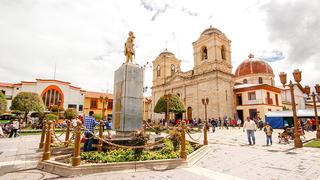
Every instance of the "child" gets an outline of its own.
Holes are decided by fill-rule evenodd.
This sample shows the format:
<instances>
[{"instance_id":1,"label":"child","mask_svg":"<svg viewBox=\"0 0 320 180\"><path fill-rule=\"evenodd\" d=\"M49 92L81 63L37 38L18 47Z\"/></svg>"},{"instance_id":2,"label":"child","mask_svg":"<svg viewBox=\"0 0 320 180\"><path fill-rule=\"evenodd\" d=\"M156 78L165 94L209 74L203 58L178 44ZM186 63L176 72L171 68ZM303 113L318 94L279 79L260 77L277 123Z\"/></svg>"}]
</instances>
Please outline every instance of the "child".
<instances>
[{"instance_id":1,"label":"child","mask_svg":"<svg viewBox=\"0 0 320 180\"><path fill-rule=\"evenodd\" d=\"M272 134L273 130L271 126L270 126L268 122L267 122L264 128L264 132L266 133L267 145L268 146L270 142L270 145L272 145Z\"/></svg>"}]
</instances>

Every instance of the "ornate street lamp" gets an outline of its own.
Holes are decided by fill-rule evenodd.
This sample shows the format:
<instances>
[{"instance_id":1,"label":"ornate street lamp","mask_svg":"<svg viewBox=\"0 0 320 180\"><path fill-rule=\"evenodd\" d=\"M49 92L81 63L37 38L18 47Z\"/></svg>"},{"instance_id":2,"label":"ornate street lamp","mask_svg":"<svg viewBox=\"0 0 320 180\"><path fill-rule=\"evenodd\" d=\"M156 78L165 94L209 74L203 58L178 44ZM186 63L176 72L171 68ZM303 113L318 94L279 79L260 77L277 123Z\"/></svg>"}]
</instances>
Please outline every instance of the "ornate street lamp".
<instances>
[{"instance_id":1,"label":"ornate street lamp","mask_svg":"<svg viewBox=\"0 0 320 180\"><path fill-rule=\"evenodd\" d=\"M105 117L105 104L106 102L108 107L108 98L109 97L105 96L106 97L100 96L99 100L102 102L102 118L104 121Z\"/></svg>"},{"instance_id":2,"label":"ornate street lamp","mask_svg":"<svg viewBox=\"0 0 320 180\"><path fill-rule=\"evenodd\" d=\"M295 137L294 142L294 146L297 148L302 148L302 142L300 138L300 135L298 131L298 121L296 107L295 99L294 94L294 85L290 79L290 81L288 85L286 84L287 80L287 74L283 72L282 71L279 75L281 83L283 84L283 87L288 86L289 86L290 90L292 107L294 122L294 135ZM299 83L301 80L301 70L300 72L297 68L295 71L294 69L293 75L295 80L299 85Z\"/></svg>"},{"instance_id":3,"label":"ornate street lamp","mask_svg":"<svg viewBox=\"0 0 320 180\"><path fill-rule=\"evenodd\" d=\"M208 125L207 118L207 106L209 102L209 98L203 98L202 101L202 103L205 107L205 118L204 133L204 145L208 145L207 134L207 123Z\"/></svg>"},{"instance_id":4,"label":"ornate street lamp","mask_svg":"<svg viewBox=\"0 0 320 180\"><path fill-rule=\"evenodd\" d=\"M164 98L166 102L166 117L165 118L167 123L169 124L169 101L171 97L171 94L166 94L165 93Z\"/></svg>"},{"instance_id":5,"label":"ornate street lamp","mask_svg":"<svg viewBox=\"0 0 320 180\"><path fill-rule=\"evenodd\" d=\"M319 124L319 120L317 110L316 99L318 95L319 97L320 93L320 85L318 84L316 84L315 87L315 92L313 91L311 95L313 102L315 116L316 126L316 138L319 139L320 139L320 133ZM305 92L309 97L310 93L310 88L311 87L307 86L303 89L305 89Z\"/></svg>"}]
</instances>

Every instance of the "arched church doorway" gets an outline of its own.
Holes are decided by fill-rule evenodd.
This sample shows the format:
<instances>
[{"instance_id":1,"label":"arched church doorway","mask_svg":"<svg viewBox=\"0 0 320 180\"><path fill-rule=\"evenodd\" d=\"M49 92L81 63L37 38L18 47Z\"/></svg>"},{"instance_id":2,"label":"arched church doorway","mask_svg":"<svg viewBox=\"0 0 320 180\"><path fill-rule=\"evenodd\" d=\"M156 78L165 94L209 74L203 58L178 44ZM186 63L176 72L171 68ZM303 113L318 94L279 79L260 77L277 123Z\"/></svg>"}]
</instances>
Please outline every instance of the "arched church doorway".
<instances>
[{"instance_id":1,"label":"arched church doorway","mask_svg":"<svg viewBox=\"0 0 320 180\"><path fill-rule=\"evenodd\" d=\"M192 109L193 108L189 107L187 109L187 118L188 120L192 120Z\"/></svg>"}]
</instances>

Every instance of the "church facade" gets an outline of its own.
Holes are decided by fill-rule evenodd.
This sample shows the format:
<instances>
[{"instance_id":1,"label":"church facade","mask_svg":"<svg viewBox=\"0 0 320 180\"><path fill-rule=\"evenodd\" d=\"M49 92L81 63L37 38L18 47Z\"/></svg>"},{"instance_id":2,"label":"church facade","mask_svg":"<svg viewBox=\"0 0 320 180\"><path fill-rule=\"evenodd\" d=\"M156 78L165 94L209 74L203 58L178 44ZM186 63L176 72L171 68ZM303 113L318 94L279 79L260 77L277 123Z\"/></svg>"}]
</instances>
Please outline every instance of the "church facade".
<instances>
[{"instance_id":1,"label":"church facade","mask_svg":"<svg viewBox=\"0 0 320 180\"><path fill-rule=\"evenodd\" d=\"M153 62L153 76L152 99L152 106L154 107L160 97L166 94L175 94L179 96L184 103L186 108L186 113L175 115L179 117L170 117L173 118L179 118L188 119L199 118L203 119L205 115L205 109L202 103L202 98L209 98L209 103L207 107L208 113L208 118L229 117L233 117L236 112L233 89L234 85L234 75L232 74L231 55L231 42L226 35L216 28L210 27L201 33L200 37L196 41L192 43L194 51L194 68L186 72L182 72L180 69L181 61L176 58L174 54L166 50L158 55L158 56ZM153 114L153 119L164 118L164 115L160 114Z\"/></svg>"}]
</instances>

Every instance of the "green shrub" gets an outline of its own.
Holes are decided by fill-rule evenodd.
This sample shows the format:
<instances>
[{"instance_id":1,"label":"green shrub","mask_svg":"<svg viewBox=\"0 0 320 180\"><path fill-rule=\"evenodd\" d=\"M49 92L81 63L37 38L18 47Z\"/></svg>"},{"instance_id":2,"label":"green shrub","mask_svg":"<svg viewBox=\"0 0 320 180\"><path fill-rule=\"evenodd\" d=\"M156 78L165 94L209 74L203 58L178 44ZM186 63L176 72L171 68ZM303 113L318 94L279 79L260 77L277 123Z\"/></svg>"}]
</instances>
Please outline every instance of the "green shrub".
<instances>
[{"instance_id":1,"label":"green shrub","mask_svg":"<svg viewBox=\"0 0 320 180\"><path fill-rule=\"evenodd\" d=\"M137 131L137 133L136 131L132 140L133 142L132 144L135 146L142 146L146 144L149 139L149 136L143 131ZM137 148L139 149L134 149L134 153L137 160L140 159L141 156L144 148Z\"/></svg>"},{"instance_id":2,"label":"green shrub","mask_svg":"<svg viewBox=\"0 0 320 180\"><path fill-rule=\"evenodd\" d=\"M174 147L174 151L177 151L180 145L181 141L181 133L176 129L172 129L174 130L169 131L169 133L171 136L170 135L170 139L172 142Z\"/></svg>"},{"instance_id":3,"label":"green shrub","mask_svg":"<svg viewBox=\"0 0 320 180\"><path fill-rule=\"evenodd\" d=\"M52 112L57 112L60 111L58 112L64 111L64 108L61 106L55 105L51 105L53 106L48 107L48 110Z\"/></svg>"},{"instance_id":4,"label":"green shrub","mask_svg":"<svg viewBox=\"0 0 320 180\"><path fill-rule=\"evenodd\" d=\"M76 119L76 118L78 114L77 110L73 108L69 108L65 110L64 115L65 119L72 120L72 119Z\"/></svg>"},{"instance_id":5,"label":"green shrub","mask_svg":"<svg viewBox=\"0 0 320 180\"><path fill-rule=\"evenodd\" d=\"M48 120L57 120L58 118L58 116L54 114L47 114L46 116L45 114L45 119Z\"/></svg>"},{"instance_id":6,"label":"green shrub","mask_svg":"<svg viewBox=\"0 0 320 180\"><path fill-rule=\"evenodd\" d=\"M160 151L163 155L164 154L170 153L174 151L174 147L172 141L168 139L166 139L163 141L163 145L164 145Z\"/></svg>"},{"instance_id":7,"label":"green shrub","mask_svg":"<svg viewBox=\"0 0 320 180\"><path fill-rule=\"evenodd\" d=\"M102 115L100 114L94 114L94 118L98 121L98 120L102 120Z\"/></svg>"},{"instance_id":8,"label":"green shrub","mask_svg":"<svg viewBox=\"0 0 320 180\"><path fill-rule=\"evenodd\" d=\"M0 91L0 114L2 114L6 111L7 107L7 103L5 95L1 92L3 91Z\"/></svg>"}]
</instances>

